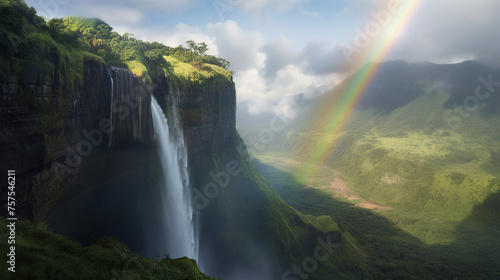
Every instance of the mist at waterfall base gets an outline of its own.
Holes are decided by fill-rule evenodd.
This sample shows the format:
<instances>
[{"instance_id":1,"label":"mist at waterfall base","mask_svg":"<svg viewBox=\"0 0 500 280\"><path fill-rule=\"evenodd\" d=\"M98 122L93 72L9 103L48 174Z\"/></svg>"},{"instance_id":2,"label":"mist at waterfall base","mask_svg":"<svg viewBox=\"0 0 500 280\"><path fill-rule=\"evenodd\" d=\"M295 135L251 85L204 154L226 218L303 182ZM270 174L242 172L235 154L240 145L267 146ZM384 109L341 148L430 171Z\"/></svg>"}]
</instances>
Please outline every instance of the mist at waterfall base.
<instances>
[{"instance_id":1,"label":"mist at waterfall base","mask_svg":"<svg viewBox=\"0 0 500 280\"><path fill-rule=\"evenodd\" d=\"M199 260L198 265L200 270L207 275L220 279L229 280L266 280L281 279L281 274L285 271L280 268L272 265L273 261L270 256L269 248L267 248L258 242L242 238L241 242L245 249L244 256L238 256L238 258L244 260L236 261L233 259L215 260L217 255L222 253L224 245L213 242L203 244L204 250L200 250Z\"/></svg>"}]
</instances>

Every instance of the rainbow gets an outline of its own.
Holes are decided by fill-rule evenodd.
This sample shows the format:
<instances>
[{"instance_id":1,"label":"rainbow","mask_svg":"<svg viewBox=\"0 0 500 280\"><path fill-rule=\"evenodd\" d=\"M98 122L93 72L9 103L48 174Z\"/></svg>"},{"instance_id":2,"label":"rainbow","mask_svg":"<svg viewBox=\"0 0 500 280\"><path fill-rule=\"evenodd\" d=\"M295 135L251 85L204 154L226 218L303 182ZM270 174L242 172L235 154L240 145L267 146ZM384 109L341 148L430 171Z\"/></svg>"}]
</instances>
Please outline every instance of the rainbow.
<instances>
[{"instance_id":1,"label":"rainbow","mask_svg":"<svg viewBox=\"0 0 500 280\"><path fill-rule=\"evenodd\" d=\"M351 115L374 78L380 66L378 63L366 63L384 61L392 48L397 41L397 36L393 36L404 30L410 20L417 10L423 0L414 0L410 1L402 1L399 12L393 15L390 21L379 36L372 38L370 44L360 52L358 56L351 63L345 67L347 73L359 72L350 79L346 80L338 91L338 94L329 94L319 107L315 116L311 121L310 126L315 133L308 138L307 147L311 147L311 150L303 151L307 155L306 162L316 165L322 165L326 163L328 157L335 146L339 137L345 127L349 122ZM305 172L311 173L314 167L309 167Z\"/></svg>"}]
</instances>

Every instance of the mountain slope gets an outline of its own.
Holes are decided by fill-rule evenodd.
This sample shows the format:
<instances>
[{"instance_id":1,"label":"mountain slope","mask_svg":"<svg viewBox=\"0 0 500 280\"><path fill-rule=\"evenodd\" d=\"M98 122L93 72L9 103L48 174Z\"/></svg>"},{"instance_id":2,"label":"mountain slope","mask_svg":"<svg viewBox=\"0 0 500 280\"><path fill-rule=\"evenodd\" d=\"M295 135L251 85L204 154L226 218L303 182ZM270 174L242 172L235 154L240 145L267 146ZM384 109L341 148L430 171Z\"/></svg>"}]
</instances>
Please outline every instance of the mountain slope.
<instances>
[{"instance_id":1,"label":"mountain slope","mask_svg":"<svg viewBox=\"0 0 500 280\"><path fill-rule=\"evenodd\" d=\"M470 212L473 206L481 203L486 197L499 189L498 180L500 173L498 162L498 153L500 149L500 132L496 128L500 122L500 98L495 89L498 85L494 83L489 93L487 80L500 81L500 70L473 62L466 62L454 65L410 64L398 61L383 64L352 114L347 125L335 135L326 135L322 127L314 124L322 123L328 125L326 108L335 108L335 96L341 94L349 80L332 92L318 100L297 120L296 127L285 136L290 149L298 151L299 157L306 159L313 151L318 139L336 139L330 149L326 151L325 161L341 172L348 180L352 188L365 198L406 211L419 211L434 212L451 219L462 219ZM476 94L478 86L483 90Z\"/></svg>"}]
</instances>

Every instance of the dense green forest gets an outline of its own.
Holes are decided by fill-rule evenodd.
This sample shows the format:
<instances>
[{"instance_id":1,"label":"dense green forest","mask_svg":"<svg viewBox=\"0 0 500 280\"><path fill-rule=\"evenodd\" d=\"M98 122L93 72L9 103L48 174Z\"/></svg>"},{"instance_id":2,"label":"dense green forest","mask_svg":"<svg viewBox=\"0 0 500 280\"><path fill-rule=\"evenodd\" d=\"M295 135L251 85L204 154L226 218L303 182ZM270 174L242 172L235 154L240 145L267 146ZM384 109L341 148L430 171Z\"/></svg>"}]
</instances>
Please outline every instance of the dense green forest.
<instances>
[{"instance_id":1,"label":"dense green forest","mask_svg":"<svg viewBox=\"0 0 500 280\"><path fill-rule=\"evenodd\" d=\"M37 78L45 81L49 77L38 77L42 72L46 75L50 73L61 73L64 84L70 87L81 80L82 60L94 60L104 62L108 65L118 67L127 68L137 75L150 82L152 76L160 75L160 71L173 71L171 63L164 57L170 57L183 63L189 64L201 72L215 71L209 65L216 66L226 70L230 68L230 63L225 59L206 54L207 46L204 42L198 43L191 40L187 41L185 46L169 47L157 42L146 42L136 39L127 33L121 35L114 31L110 25L98 18L89 18L72 16L64 18L54 18L47 21L36 14L36 10L32 7L28 7L23 1L15 0L1 0L0 5L0 42L1 46L0 61L0 75L15 75L29 79Z\"/></svg>"}]
</instances>

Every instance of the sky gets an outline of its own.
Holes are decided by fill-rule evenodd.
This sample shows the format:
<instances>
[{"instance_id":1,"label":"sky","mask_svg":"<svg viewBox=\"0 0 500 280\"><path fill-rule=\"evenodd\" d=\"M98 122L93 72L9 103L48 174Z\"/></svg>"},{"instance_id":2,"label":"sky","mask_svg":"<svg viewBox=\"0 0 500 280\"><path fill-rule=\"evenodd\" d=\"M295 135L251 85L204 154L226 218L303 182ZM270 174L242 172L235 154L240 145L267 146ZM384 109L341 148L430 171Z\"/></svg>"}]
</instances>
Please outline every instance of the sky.
<instances>
[{"instance_id":1,"label":"sky","mask_svg":"<svg viewBox=\"0 0 500 280\"><path fill-rule=\"evenodd\" d=\"M129 33L138 39L151 42L155 41L175 47L190 39L207 43L209 49L207 53L230 60L236 86L238 109L255 116L265 113L291 118L296 114L299 103L323 93L337 84L368 62L379 62L400 59L412 62L455 63L472 59L500 66L500 16L500 0L459 1L455 0L251 0L88 0L26 0L27 4L36 8L39 15L50 18L74 15L100 18L108 23L120 34ZM384 55L370 56L370 48L383 47ZM403 8L411 5L404 13Z\"/></svg>"}]
</instances>

